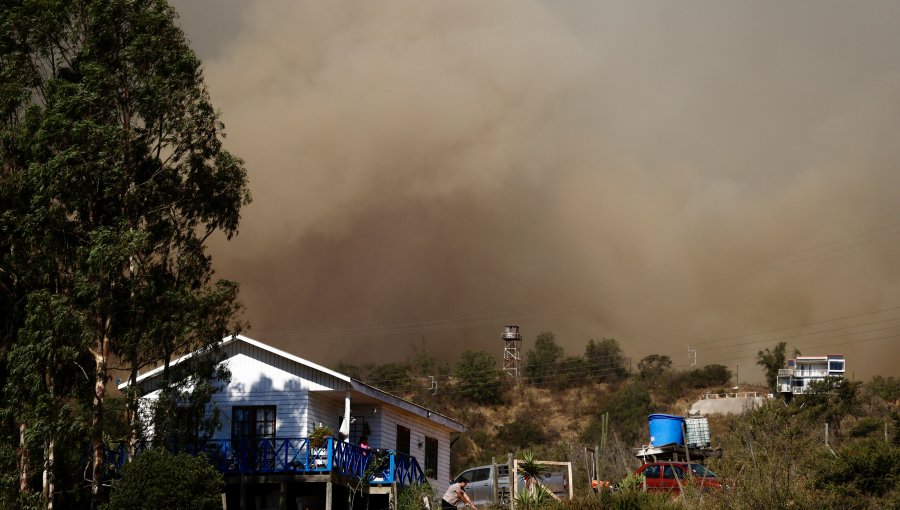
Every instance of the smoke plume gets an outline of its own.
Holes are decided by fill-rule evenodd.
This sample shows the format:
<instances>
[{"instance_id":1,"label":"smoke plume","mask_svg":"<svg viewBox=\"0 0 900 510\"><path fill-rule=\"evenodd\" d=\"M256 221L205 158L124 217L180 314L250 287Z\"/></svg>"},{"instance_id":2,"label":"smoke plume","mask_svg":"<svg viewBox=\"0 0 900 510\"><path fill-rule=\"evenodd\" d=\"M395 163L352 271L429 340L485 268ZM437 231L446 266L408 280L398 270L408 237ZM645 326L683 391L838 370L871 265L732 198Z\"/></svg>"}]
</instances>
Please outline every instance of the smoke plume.
<instances>
[{"instance_id":1,"label":"smoke plume","mask_svg":"<svg viewBox=\"0 0 900 510\"><path fill-rule=\"evenodd\" d=\"M452 364L463 349L485 349L500 356L502 325L520 324L529 349L537 332L551 330L570 355L581 354L589 338L616 337L634 362L651 353L668 354L681 368L689 364L687 345L697 350L697 362L740 366L741 382L762 381L754 353L783 339L806 354L845 353L854 376L897 375L900 350L900 227L896 194L900 186L900 5L895 2L751 2L452 2L227 2L175 1L188 35L204 62L207 84L228 130L227 147L246 161L255 202L244 211L239 237L211 245L219 275L240 281L251 336L320 363L400 360L417 344Z\"/></svg>"}]
</instances>

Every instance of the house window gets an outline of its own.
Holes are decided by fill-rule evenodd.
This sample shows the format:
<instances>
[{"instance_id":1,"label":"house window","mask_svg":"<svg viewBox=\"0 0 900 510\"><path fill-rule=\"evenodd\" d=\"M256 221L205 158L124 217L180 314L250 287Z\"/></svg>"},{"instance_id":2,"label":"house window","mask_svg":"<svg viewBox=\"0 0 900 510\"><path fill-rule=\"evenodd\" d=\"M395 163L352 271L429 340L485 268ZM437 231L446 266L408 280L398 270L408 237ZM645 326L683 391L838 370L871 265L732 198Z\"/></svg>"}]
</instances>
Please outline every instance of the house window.
<instances>
[{"instance_id":1,"label":"house window","mask_svg":"<svg viewBox=\"0 0 900 510\"><path fill-rule=\"evenodd\" d=\"M410 430L403 426L397 424L397 436L396 451L403 454L410 455Z\"/></svg>"},{"instance_id":2,"label":"house window","mask_svg":"<svg viewBox=\"0 0 900 510\"><path fill-rule=\"evenodd\" d=\"M276 406L235 406L232 412L232 440L274 438L276 429Z\"/></svg>"},{"instance_id":3,"label":"house window","mask_svg":"<svg viewBox=\"0 0 900 510\"><path fill-rule=\"evenodd\" d=\"M829 371L836 372L840 372L844 371L844 361L838 360L830 360L829 363Z\"/></svg>"},{"instance_id":4,"label":"house window","mask_svg":"<svg viewBox=\"0 0 900 510\"><path fill-rule=\"evenodd\" d=\"M427 477L433 478L437 478L438 460L438 441L437 439L425 436L425 473Z\"/></svg>"}]
</instances>

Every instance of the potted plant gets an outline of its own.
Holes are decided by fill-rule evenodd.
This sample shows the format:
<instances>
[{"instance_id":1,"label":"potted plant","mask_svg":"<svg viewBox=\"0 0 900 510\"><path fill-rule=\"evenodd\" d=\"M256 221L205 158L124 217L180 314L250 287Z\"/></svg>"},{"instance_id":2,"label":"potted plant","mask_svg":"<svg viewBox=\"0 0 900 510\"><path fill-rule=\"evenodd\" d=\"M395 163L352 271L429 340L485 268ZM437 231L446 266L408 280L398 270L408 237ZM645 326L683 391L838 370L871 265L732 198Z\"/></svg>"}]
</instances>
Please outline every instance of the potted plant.
<instances>
[{"instance_id":1,"label":"potted plant","mask_svg":"<svg viewBox=\"0 0 900 510\"><path fill-rule=\"evenodd\" d=\"M332 429L325 425L319 424L313 428L313 430L309 436L309 452L314 466L318 467L322 467L326 466L328 461L327 444L328 440L333 434Z\"/></svg>"},{"instance_id":2,"label":"potted plant","mask_svg":"<svg viewBox=\"0 0 900 510\"><path fill-rule=\"evenodd\" d=\"M319 424L314 427L312 432L309 437L309 444L311 449L320 449L326 446L328 438L333 435L332 429L326 425Z\"/></svg>"}]
</instances>

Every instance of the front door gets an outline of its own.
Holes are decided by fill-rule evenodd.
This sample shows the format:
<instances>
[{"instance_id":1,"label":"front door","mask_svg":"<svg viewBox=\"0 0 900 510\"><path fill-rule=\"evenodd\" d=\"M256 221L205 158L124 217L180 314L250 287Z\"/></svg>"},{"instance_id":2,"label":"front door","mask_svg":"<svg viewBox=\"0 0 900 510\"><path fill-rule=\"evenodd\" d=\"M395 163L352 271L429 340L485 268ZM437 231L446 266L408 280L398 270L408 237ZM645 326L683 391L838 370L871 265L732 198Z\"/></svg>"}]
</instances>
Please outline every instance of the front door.
<instances>
[{"instance_id":1,"label":"front door","mask_svg":"<svg viewBox=\"0 0 900 510\"><path fill-rule=\"evenodd\" d=\"M241 464L241 470L264 471L273 471L276 454L275 436L276 432L276 406L234 406L232 413L232 447Z\"/></svg>"}]
</instances>

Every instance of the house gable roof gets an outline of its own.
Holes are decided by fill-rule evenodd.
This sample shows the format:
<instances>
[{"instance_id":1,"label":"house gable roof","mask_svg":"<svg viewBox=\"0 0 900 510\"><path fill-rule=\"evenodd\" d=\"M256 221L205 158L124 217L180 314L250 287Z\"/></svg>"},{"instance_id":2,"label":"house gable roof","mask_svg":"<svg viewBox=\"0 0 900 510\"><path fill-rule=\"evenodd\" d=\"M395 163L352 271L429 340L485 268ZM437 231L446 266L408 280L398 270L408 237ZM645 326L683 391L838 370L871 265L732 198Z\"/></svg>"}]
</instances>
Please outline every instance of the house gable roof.
<instances>
[{"instance_id":1,"label":"house gable roof","mask_svg":"<svg viewBox=\"0 0 900 510\"><path fill-rule=\"evenodd\" d=\"M233 335L224 338L219 345L223 348L233 343L242 342L291 361L300 365L331 376L347 383L352 390L420 416L458 432L463 432L467 430L466 426L448 417L435 412L424 407L391 394L345 375L245 336L241 335ZM161 366L138 376L136 382L140 384L161 376L164 367ZM170 366L178 364L196 355L199 351L194 351L173 361ZM130 383L124 382L117 387L123 391Z\"/></svg>"}]
</instances>

